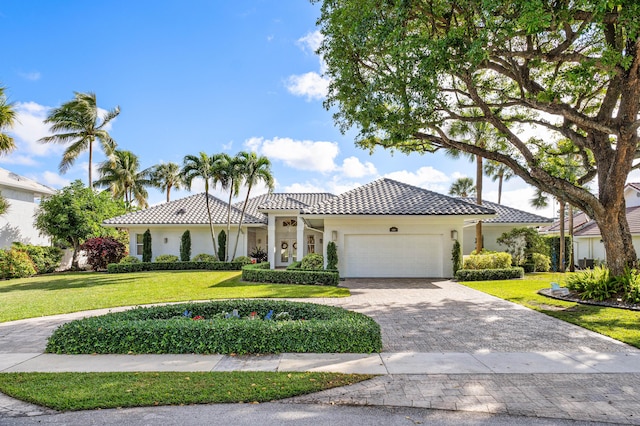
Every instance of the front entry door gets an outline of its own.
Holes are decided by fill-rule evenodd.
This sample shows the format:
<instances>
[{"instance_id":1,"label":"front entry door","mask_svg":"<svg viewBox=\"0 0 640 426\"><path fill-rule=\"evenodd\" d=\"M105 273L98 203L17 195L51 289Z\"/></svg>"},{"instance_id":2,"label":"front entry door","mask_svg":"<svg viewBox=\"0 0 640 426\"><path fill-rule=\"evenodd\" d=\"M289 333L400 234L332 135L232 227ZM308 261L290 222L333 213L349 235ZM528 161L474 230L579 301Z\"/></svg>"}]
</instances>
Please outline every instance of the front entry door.
<instances>
[{"instance_id":1,"label":"front entry door","mask_svg":"<svg viewBox=\"0 0 640 426\"><path fill-rule=\"evenodd\" d=\"M279 251L278 266L288 266L297 259L297 240L289 238L280 238Z\"/></svg>"}]
</instances>

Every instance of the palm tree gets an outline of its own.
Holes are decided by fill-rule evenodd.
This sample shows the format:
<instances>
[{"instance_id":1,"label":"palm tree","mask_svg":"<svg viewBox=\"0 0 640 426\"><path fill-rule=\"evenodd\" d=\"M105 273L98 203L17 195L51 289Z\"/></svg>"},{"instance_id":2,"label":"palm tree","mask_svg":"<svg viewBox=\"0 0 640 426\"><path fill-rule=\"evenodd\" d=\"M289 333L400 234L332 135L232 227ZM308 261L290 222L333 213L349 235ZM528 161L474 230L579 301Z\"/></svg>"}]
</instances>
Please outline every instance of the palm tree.
<instances>
[{"instance_id":1,"label":"palm tree","mask_svg":"<svg viewBox=\"0 0 640 426\"><path fill-rule=\"evenodd\" d=\"M512 169L502 163L490 160L484 164L484 172L487 176L492 178L492 181L498 181L498 204L501 204L501 198L503 182L508 181L515 176Z\"/></svg>"},{"instance_id":2,"label":"palm tree","mask_svg":"<svg viewBox=\"0 0 640 426\"><path fill-rule=\"evenodd\" d=\"M448 194L453 196L466 197L470 197L476 193L476 189L474 185L473 179L466 177L462 177L454 181L450 187Z\"/></svg>"},{"instance_id":3,"label":"palm tree","mask_svg":"<svg viewBox=\"0 0 640 426\"><path fill-rule=\"evenodd\" d=\"M246 152L242 151L236 156L238 166L242 179L247 187L247 192L243 206L237 232L233 253L231 260L235 259L239 239L246 208L250 195L253 186L261 181L265 183L271 193L274 187L274 179L270 169L271 164L268 158L264 156L259 157L253 152Z\"/></svg>"},{"instance_id":4,"label":"palm tree","mask_svg":"<svg viewBox=\"0 0 640 426\"><path fill-rule=\"evenodd\" d=\"M213 247L213 253L217 253L218 249L217 248L215 234L211 214L209 199L209 186L212 179L213 165L213 157L208 156L205 152L200 152L198 156L192 155L188 155L184 157L181 173L185 186L190 189L192 182L195 178L200 178L204 180L205 186L205 200Z\"/></svg>"},{"instance_id":5,"label":"palm tree","mask_svg":"<svg viewBox=\"0 0 640 426\"><path fill-rule=\"evenodd\" d=\"M225 247L225 258L220 260L228 261L229 257L229 252L228 248L230 241L231 220L232 200L234 196L238 195L241 179L238 166L238 161L236 157L230 157L226 152L213 156L212 179L214 185L220 184L222 189L229 192L229 197L227 207L227 243Z\"/></svg>"},{"instance_id":6,"label":"palm tree","mask_svg":"<svg viewBox=\"0 0 640 426\"><path fill-rule=\"evenodd\" d=\"M5 129L12 128L16 121L16 112L12 103L9 103L5 94L5 88L0 85L0 155L11 151L15 149L15 144L14 139L2 131Z\"/></svg>"},{"instance_id":7,"label":"palm tree","mask_svg":"<svg viewBox=\"0 0 640 426\"><path fill-rule=\"evenodd\" d=\"M82 152L88 150L89 154L88 186L93 188L92 174L93 144L97 141L105 154L110 160L113 155L117 145L105 128L109 122L119 115L120 111L118 106L108 112L102 117L98 108L95 94L74 92L74 99L52 110L44 122L52 124L50 130L55 134L41 138L39 141L45 143L52 143L70 144L65 151L59 166L60 172L64 173L71 167Z\"/></svg>"},{"instance_id":8,"label":"palm tree","mask_svg":"<svg viewBox=\"0 0 640 426\"><path fill-rule=\"evenodd\" d=\"M152 185L166 192L166 201L170 202L170 193L172 188L179 189L183 188L184 184L179 165L170 161L169 163L165 163L159 164L153 167L150 177Z\"/></svg>"},{"instance_id":9,"label":"palm tree","mask_svg":"<svg viewBox=\"0 0 640 426\"><path fill-rule=\"evenodd\" d=\"M109 187L115 199L116 198L123 198L128 209L130 209L134 200L139 206L144 208L148 207L147 199L148 195L147 191L145 187L151 185L151 180L149 179L150 169L139 171L139 160L137 156L129 151L125 151L115 150L112 159L104 161L99 167L100 179L95 181L95 185L101 187Z\"/></svg>"}]
</instances>

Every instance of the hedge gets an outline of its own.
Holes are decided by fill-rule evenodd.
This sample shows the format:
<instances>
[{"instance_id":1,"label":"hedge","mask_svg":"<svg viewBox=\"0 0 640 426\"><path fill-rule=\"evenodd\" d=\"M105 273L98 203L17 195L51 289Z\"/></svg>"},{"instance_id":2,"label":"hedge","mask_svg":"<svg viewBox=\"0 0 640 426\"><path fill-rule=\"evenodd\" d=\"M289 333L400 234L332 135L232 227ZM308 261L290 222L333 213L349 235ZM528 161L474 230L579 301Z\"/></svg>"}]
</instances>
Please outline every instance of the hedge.
<instances>
[{"instance_id":1,"label":"hedge","mask_svg":"<svg viewBox=\"0 0 640 426\"><path fill-rule=\"evenodd\" d=\"M333 271L319 270L315 271L297 270L273 270L269 269L269 263L264 262L259 264L245 266L242 270L242 281L268 283L291 284L337 286L339 283L339 275L337 271Z\"/></svg>"},{"instance_id":2,"label":"hedge","mask_svg":"<svg viewBox=\"0 0 640 426\"><path fill-rule=\"evenodd\" d=\"M146 271L179 270L211 270L220 271L241 270L246 263L242 262L192 262L147 262L127 264L120 263L116 264L109 264L107 268L108 273L124 273Z\"/></svg>"},{"instance_id":3,"label":"hedge","mask_svg":"<svg viewBox=\"0 0 640 426\"><path fill-rule=\"evenodd\" d=\"M524 277L524 269L521 267L513 267L515 268L497 269L488 269L478 270L462 269L457 271L455 276L458 281L475 281L498 280L515 279Z\"/></svg>"},{"instance_id":4,"label":"hedge","mask_svg":"<svg viewBox=\"0 0 640 426\"><path fill-rule=\"evenodd\" d=\"M301 353L363 353L380 352L382 348L380 326L372 319L364 315L341 308L308 303L254 299L215 301L204 303L189 303L142 308L72 321L57 328L49 339L46 351L50 353L67 354L153 354L216 353L225 354L272 353L290 352ZM272 309L275 313L288 312L290 320L243 319L255 311L257 318L264 318ZM241 318L224 318L224 314L236 309Z\"/></svg>"},{"instance_id":5,"label":"hedge","mask_svg":"<svg viewBox=\"0 0 640 426\"><path fill-rule=\"evenodd\" d=\"M481 254L467 256L464 260L463 265L463 269L469 270L474 269L474 270L489 269L506 269L511 267L512 263L512 257L509 253L503 252L497 252L493 253Z\"/></svg>"}]
</instances>

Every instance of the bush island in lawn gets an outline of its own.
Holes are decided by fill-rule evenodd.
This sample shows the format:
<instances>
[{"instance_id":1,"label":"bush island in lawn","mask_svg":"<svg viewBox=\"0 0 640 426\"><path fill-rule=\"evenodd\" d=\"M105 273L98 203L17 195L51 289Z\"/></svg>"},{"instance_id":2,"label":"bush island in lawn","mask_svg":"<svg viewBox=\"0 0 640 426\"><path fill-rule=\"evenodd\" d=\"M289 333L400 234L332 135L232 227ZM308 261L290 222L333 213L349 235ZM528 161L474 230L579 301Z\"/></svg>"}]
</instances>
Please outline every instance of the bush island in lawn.
<instances>
[{"instance_id":1,"label":"bush island in lawn","mask_svg":"<svg viewBox=\"0 0 640 426\"><path fill-rule=\"evenodd\" d=\"M58 328L49 339L46 352L64 354L84 354L101 353L171 354L192 353L205 354L218 353L222 354L277 353L285 352L304 353L365 353L378 352L382 349L380 328L377 323L365 315L340 308L309 303L267 300L227 300L202 303L188 303L136 309L73 321Z\"/></svg>"}]
</instances>

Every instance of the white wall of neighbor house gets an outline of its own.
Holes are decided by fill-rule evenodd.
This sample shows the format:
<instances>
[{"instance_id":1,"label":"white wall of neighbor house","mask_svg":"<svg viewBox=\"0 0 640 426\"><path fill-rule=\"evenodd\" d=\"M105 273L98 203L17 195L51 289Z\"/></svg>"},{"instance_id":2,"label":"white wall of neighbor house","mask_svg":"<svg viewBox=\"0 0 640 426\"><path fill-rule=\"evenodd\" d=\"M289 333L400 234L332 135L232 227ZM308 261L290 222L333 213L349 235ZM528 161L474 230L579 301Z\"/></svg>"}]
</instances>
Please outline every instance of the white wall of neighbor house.
<instances>
[{"instance_id":1,"label":"white wall of neighbor house","mask_svg":"<svg viewBox=\"0 0 640 426\"><path fill-rule=\"evenodd\" d=\"M392 216L369 217L363 216L351 216L339 217L324 218L324 253L329 242L333 241L337 244L338 258L338 266L341 276L349 278L364 277L452 277L452 259L453 238L455 235L463 246L463 219L458 217Z\"/></svg>"},{"instance_id":2,"label":"white wall of neighbor house","mask_svg":"<svg viewBox=\"0 0 640 426\"><path fill-rule=\"evenodd\" d=\"M575 240L574 247L575 251L574 258L577 264L579 260L586 259L592 259L600 261L604 261L606 259L606 255L603 242L600 236L584 237L575 236L574 239ZM640 236L632 235L632 242L637 254L640 253Z\"/></svg>"},{"instance_id":3,"label":"white wall of neighbor house","mask_svg":"<svg viewBox=\"0 0 640 426\"><path fill-rule=\"evenodd\" d=\"M50 245L51 241L49 237L40 235L38 230L34 226L34 216L38 208L38 199L33 192L17 190L12 188L0 187L0 192L10 205L6 213L0 216L0 248L10 247L13 242L18 241L26 244L41 245L45 246Z\"/></svg>"},{"instance_id":4,"label":"white wall of neighbor house","mask_svg":"<svg viewBox=\"0 0 640 426\"><path fill-rule=\"evenodd\" d=\"M503 233L508 232L515 228L529 227L531 225L525 224L512 223L510 224L500 224L484 223L482 228L483 236L483 246L486 250L495 251L505 251L507 248L496 241L501 237ZM463 255L469 255L476 247L476 231L475 224L469 225L464 228L464 238Z\"/></svg>"},{"instance_id":5,"label":"white wall of neighbor house","mask_svg":"<svg viewBox=\"0 0 640 426\"><path fill-rule=\"evenodd\" d=\"M191 235L191 257L203 253L215 255L209 227L208 226L153 227L129 227L129 254L135 256L142 258L142 236L147 229L150 229L152 240L152 261L158 256L166 254L180 256L180 246L183 233L188 229ZM247 255L247 228L243 227L243 232L240 236L236 257ZM231 238L227 238L227 242L230 252L233 251L237 229L232 226L231 231ZM214 227L214 231L216 236L216 246L218 242L217 238L220 231L225 230L226 233L226 227Z\"/></svg>"}]
</instances>

